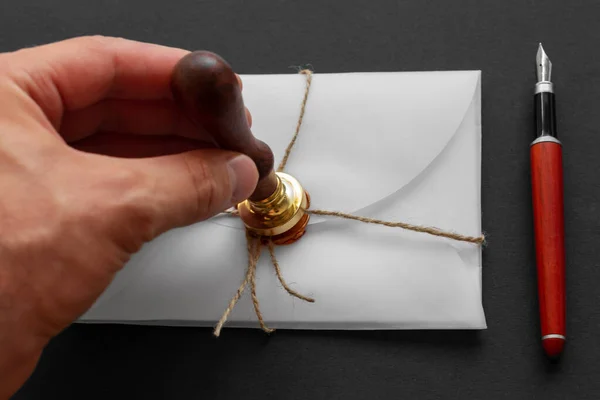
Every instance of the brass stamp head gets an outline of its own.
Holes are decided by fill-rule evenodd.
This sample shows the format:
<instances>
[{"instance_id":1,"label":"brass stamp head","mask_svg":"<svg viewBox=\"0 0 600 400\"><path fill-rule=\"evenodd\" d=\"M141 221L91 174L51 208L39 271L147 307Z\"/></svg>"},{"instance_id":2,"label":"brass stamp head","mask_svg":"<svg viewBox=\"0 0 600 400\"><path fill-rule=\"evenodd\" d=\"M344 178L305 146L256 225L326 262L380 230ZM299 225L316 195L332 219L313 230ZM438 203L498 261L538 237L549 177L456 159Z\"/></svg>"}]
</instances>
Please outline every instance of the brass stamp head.
<instances>
[{"instance_id":1,"label":"brass stamp head","mask_svg":"<svg viewBox=\"0 0 600 400\"><path fill-rule=\"evenodd\" d=\"M309 206L309 196L297 180L288 174L277 172L277 188L268 198L257 201L247 200L237 205L240 217L250 232L258 236L271 238L276 244L286 244L294 242L302 236L307 225L309 216L305 211Z\"/></svg>"}]
</instances>

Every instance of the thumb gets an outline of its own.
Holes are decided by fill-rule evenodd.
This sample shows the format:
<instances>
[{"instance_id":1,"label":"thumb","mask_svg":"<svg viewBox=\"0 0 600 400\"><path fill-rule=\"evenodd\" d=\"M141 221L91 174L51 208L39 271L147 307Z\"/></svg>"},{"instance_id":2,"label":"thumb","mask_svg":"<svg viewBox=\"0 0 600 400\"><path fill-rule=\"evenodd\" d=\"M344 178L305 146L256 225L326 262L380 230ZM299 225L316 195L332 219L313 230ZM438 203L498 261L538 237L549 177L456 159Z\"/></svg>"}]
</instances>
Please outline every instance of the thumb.
<instances>
[{"instance_id":1,"label":"thumb","mask_svg":"<svg viewBox=\"0 0 600 400\"><path fill-rule=\"evenodd\" d=\"M149 210L156 235L173 228L187 225L209 218L249 197L255 189L259 176L255 163L247 156L233 152L215 149L207 149L154 158L131 160L140 172L148 191L144 190L149 196L140 196L138 200L148 204L138 204L143 210Z\"/></svg>"}]
</instances>

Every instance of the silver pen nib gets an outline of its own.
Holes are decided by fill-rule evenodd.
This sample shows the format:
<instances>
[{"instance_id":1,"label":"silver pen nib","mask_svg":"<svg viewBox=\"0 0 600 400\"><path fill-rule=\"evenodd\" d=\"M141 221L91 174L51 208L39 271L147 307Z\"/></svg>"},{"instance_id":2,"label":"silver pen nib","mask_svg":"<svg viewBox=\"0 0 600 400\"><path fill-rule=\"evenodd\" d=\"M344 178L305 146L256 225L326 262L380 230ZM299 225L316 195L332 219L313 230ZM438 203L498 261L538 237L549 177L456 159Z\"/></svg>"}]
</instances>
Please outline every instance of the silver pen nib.
<instances>
[{"instance_id":1,"label":"silver pen nib","mask_svg":"<svg viewBox=\"0 0 600 400\"><path fill-rule=\"evenodd\" d=\"M544 50L540 42L536 58L536 62L537 78L538 82L550 82L551 78L551 74L552 64L550 60Z\"/></svg>"}]
</instances>

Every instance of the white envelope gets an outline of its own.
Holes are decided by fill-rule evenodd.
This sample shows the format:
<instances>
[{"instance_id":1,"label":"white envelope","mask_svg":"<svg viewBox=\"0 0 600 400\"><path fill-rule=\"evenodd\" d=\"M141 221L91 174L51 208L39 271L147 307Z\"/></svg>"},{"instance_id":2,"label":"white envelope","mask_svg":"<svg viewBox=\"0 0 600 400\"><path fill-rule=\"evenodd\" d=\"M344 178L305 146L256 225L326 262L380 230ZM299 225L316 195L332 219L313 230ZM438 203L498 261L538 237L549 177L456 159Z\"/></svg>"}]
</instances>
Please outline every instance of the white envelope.
<instances>
[{"instance_id":1,"label":"white envelope","mask_svg":"<svg viewBox=\"0 0 600 400\"><path fill-rule=\"evenodd\" d=\"M481 176L481 94L480 71L442 71L434 72L407 72L314 74L301 132L285 171L297 178L311 195L311 209L336 210L374 218L430 226L467 235L481 236L480 180ZM284 277L293 289L316 300L311 304L290 296L279 283L265 248L257 267L257 293L266 324L273 328L310 329L486 329L481 290L481 246L394 228L313 215L304 237L294 244L275 248ZM245 276L247 264L245 236L241 220L231 216L218 216L207 221L165 233L142 248L119 273L111 285L79 322L214 326ZM253 114L253 133L272 147L278 164L295 128L307 77L294 73L282 75L244 75L244 101ZM247 289L227 321L226 327L258 327L249 293Z\"/></svg>"}]
</instances>

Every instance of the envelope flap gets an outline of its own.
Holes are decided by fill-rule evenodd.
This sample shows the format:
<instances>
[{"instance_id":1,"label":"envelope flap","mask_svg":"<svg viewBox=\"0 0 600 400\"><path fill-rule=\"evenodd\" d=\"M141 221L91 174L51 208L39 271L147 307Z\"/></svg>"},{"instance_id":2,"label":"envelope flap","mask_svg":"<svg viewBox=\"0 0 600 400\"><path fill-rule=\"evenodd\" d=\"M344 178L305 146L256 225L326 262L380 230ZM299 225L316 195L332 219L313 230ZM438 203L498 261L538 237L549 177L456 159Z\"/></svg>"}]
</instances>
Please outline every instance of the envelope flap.
<instances>
[{"instance_id":1,"label":"envelope flap","mask_svg":"<svg viewBox=\"0 0 600 400\"><path fill-rule=\"evenodd\" d=\"M300 135L285 170L299 179L312 198L312 207L347 212L355 212L399 190L422 172L441 152L457 130L472 100L479 81L480 71L438 71L432 72L396 72L374 73L314 74ZM243 75L245 103L253 115L253 133L270 145L278 162L281 158L297 124L302 97L305 89L305 75ZM218 218L212 222L235 227L241 227L238 220Z\"/></svg>"}]
</instances>

